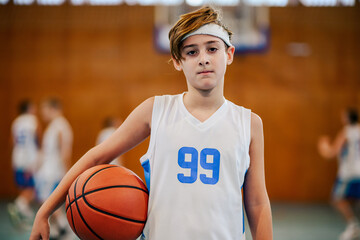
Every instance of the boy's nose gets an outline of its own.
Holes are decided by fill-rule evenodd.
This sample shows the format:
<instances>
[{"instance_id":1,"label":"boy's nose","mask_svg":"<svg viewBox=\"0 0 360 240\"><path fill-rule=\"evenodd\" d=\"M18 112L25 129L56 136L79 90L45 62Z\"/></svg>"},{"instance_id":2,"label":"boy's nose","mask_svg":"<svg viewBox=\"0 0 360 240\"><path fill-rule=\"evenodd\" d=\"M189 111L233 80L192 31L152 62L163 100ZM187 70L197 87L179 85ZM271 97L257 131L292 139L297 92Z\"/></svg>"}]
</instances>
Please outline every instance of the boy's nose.
<instances>
[{"instance_id":1,"label":"boy's nose","mask_svg":"<svg viewBox=\"0 0 360 240\"><path fill-rule=\"evenodd\" d=\"M202 66L208 65L210 63L208 58L207 54L203 53L199 55L199 65Z\"/></svg>"},{"instance_id":2,"label":"boy's nose","mask_svg":"<svg viewBox=\"0 0 360 240\"><path fill-rule=\"evenodd\" d=\"M205 60L204 61L200 61L199 64L201 66L208 65L209 63L209 61Z\"/></svg>"}]
</instances>

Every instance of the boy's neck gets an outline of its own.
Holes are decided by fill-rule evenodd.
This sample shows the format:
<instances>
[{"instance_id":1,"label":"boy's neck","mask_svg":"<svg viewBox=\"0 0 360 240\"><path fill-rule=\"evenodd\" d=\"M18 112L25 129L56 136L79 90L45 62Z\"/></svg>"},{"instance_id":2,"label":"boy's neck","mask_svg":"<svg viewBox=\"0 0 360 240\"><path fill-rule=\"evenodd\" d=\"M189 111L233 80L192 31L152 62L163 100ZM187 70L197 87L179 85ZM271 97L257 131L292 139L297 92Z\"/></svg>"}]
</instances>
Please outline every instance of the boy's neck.
<instances>
[{"instance_id":1,"label":"boy's neck","mask_svg":"<svg viewBox=\"0 0 360 240\"><path fill-rule=\"evenodd\" d=\"M210 118L223 104L225 100L222 91L204 92L192 89L189 89L187 93L183 96L183 102L187 110L191 114L200 121L203 122Z\"/></svg>"},{"instance_id":2,"label":"boy's neck","mask_svg":"<svg viewBox=\"0 0 360 240\"><path fill-rule=\"evenodd\" d=\"M219 90L216 91L215 89L208 91L204 91L193 89L188 89L188 91L184 96L184 103L186 107L194 108L217 109L224 103L224 99L223 92Z\"/></svg>"},{"instance_id":3,"label":"boy's neck","mask_svg":"<svg viewBox=\"0 0 360 240\"><path fill-rule=\"evenodd\" d=\"M54 112L51 117L50 120L50 122L56 119L61 116L62 116L62 113L60 112Z\"/></svg>"}]
</instances>

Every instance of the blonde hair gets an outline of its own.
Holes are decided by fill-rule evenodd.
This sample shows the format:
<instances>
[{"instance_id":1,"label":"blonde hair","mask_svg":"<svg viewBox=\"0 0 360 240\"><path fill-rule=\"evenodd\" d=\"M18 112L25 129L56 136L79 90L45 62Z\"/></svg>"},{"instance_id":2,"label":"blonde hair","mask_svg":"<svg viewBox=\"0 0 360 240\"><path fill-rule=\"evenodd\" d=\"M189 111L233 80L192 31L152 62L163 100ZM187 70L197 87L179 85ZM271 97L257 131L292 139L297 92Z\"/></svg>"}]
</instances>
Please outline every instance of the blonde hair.
<instances>
[{"instance_id":1,"label":"blonde hair","mask_svg":"<svg viewBox=\"0 0 360 240\"><path fill-rule=\"evenodd\" d=\"M171 53L172 57L175 61L179 62L183 59L181 55L182 39L189 33L195 31L204 25L211 23L214 23L222 27L226 30L229 35L230 40L232 33L220 20L219 12L213 9L212 7L207 6L197 10L180 16L180 18L171 29L169 32L170 48Z\"/></svg>"}]
</instances>

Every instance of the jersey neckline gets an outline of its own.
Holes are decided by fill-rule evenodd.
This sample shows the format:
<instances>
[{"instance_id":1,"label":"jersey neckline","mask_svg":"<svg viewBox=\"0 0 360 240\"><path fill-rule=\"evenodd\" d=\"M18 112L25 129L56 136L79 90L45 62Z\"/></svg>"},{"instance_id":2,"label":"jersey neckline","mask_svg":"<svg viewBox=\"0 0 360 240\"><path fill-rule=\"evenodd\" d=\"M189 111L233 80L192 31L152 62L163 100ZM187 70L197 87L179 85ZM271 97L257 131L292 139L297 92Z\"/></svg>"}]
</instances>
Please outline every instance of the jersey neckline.
<instances>
[{"instance_id":1,"label":"jersey neckline","mask_svg":"<svg viewBox=\"0 0 360 240\"><path fill-rule=\"evenodd\" d=\"M209 127L213 125L220 118L225 115L223 114L227 108L227 101L224 97L224 101L223 103L209 118L204 121L203 122L198 119L189 112L184 103L183 99L186 92L182 92L184 93L178 95L178 100L180 107L185 114L186 115L186 119L193 125L198 128L204 129Z\"/></svg>"}]
</instances>

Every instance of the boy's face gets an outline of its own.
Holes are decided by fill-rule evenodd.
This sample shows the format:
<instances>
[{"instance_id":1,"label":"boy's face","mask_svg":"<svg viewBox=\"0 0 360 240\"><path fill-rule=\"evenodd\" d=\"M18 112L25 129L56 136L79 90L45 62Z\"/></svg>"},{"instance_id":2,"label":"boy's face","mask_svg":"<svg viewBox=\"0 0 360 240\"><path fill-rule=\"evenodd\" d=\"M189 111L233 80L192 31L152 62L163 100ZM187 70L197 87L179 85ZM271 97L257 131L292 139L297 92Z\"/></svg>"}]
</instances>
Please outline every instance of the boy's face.
<instances>
[{"instance_id":1,"label":"boy's face","mask_svg":"<svg viewBox=\"0 0 360 240\"><path fill-rule=\"evenodd\" d=\"M33 114L35 115L37 111L36 105L32 103L31 103L29 107L28 113Z\"/></svg>"},{"instance_id":2,"label":"boy's face","mask_svg":"<svg viewBox=\"0 0 360 240\"><path fill-rule=\"evenodd\" d=\"M219 38L208 35L194 35L184 40L181 50L181 54L184 59L179 62L173 61L176 69L180 71L183 71L189 86L197 89L205 91L214 89L219 83L223 84L224 77L226 70L226 66L233 62L234 47L229 47L227 50L225 43Z\"/></svg>"},{"instance_id":3,"label":"boy's face","mask_svg":"<svg viewBox=\"0 0 360 240\"><path fill-rule=\"evenodd\" d=\"M44 103L41 106L41 113L42 117L45 122L49 122L50 121L52 116L53 110L49 105L50 104Z\"/></svg>"}]
</instances>

